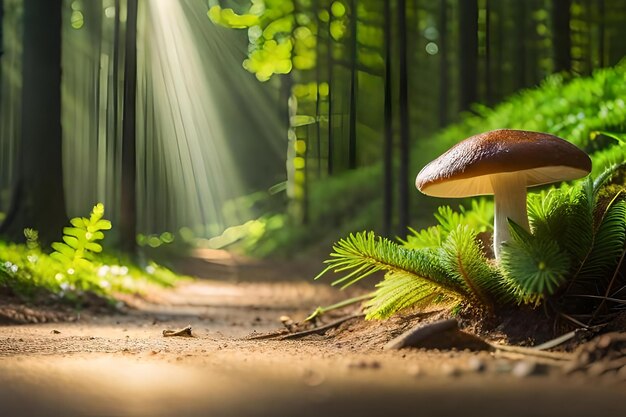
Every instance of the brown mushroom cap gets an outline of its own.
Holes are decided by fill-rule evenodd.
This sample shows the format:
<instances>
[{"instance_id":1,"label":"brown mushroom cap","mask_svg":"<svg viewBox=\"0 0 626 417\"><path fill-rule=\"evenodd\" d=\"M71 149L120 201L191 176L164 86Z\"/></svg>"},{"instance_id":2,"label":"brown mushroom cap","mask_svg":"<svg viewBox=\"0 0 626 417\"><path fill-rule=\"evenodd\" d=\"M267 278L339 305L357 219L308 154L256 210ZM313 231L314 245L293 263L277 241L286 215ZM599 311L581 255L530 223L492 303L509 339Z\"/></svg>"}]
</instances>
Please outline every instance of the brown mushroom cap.
<instances>
[{"instance_id":1,"label":"brown mushroom cap","mask_svg":"<svg viewBox=\"0 0 626 417\"><path fill-rule=\"evenodd\" d=\"M527 187L575 179L583 177L591 171L591 160L587 154L569 142L550 134L519 130L501 129L475 135L457 144L422 169L416 179L416 187L424 194L439 197L463 197L493 194L492 179L493 175L504 175L515 173L525 176Z\"/></svg>"}]
</instances>

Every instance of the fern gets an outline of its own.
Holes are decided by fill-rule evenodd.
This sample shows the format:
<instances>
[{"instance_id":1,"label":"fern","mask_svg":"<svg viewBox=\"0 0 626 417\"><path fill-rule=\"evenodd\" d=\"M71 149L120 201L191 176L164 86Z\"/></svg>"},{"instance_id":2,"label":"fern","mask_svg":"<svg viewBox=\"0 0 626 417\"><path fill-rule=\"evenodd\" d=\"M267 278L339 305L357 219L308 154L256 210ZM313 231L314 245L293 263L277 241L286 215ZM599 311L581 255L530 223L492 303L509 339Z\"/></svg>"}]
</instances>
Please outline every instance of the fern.
<instances>
[{"instance_id":1,"label":"fern","mask_svg":"<svg viewBox=\"0 0 626 417\"><path fill-rule=\"evenodd\" d=\"M562 251L554 240L533 236L514 222L510 222L510 230L512 239L504 243L502 250L501 266L509 289L525 302L532 300L537 300L540 296L553 294L566 280L570 265L569 257Z\"/></svg>"},{"instance_id":2,"label":"fern","mask_svg":"<svg viewBox=\"0 0 626 417\"><path fill-rule=\"evenodd\" d=\"M30 228L25 228L23 231L24 235L26 239L26 247L31 251L37 251L40 249L39 238L39 234L37 230Z\"/></svg>"},{"instance_id":3,"label":"fern","mask_svg":"<svg viewBox=\"0 0 626 417\"><path fill-rule=\"evenodd\" d=\"M386 274L384 279L376 285L377 289L372 299L366 303L366 319L384 319L389 317L402 309L422 305L427 305L448 300L457 300L457 298L452 296L426 281L418 278L413 274L401 272L390 272Z\"/></svg>"},{"instance_id":4,"label":"fern","mask_svg":"<svg viewBox=\"0 0 626 417\"><path fill-rule=\"evenodd\" d=\"M478 237L478 231L489 230L485 223L492 220L492 207L483 200L471 204L473 209L456 212L447 206L440 207L435 215L439 224L420 231L413 230L400 245L366 232L351 235L336 244L325 269L317 278L330 271L346 273L332 285L348 286L378 271L387 271L384 279L376 285L374 296L366 305L367 318L385 318L407 307L431 304L445 300L468 301L479 307L488 308L509 303L538 305L550 297L552 306L569 309L572 305L562 298L585 294L601 298L607 291L626 242L626 200L623 186L607 185L621 166L613 164L594 180L589 177L573 186L563 185L528 197L528 210L532 233L510 221L511 239L503 245L502 259L499 265L487 259Z\"/></svg>"},{"instance_id":5,"label":"fern","mask_svg":"<svg viewBox=\"0 0 626 417\"><path fill-rule=\"evenodd\" d=\"M102 252L102 246L97 242L103 239L104 235L103 231L112 229L110 221L103 219L104 212L104 208L103 204L99 203L93 209L89 218L79 217L71 219L72 227L65 227L63 231L63 242L56 242L51 245L55 251L50 256L58 261L76 267L88 267L92 266L93 254Z\"/></svg>"},{"instance_id":6,"label":"fern","mask_svg":"<svg viewBox=\"0 0 626 417\"><path fill-rule=\"evenodd\" d=\"M364 232L352 234L336 243L331 254L331 258L324 262L329 266L316 277L316 280L329 271L348 273L331 284L340 285L344 288L378 271L387 271L389 276L399 276L410 277L416 281L415 288L428 288L448 297L460 299L468 299L470 295L461 283L449 278L439 261L438 252L430 249L410 250L381 237L377 238L373 232ZM380 305L383 310L394 312L404 307L404 302L389 307L383 300L394 298L386 291L398 289L391 286L384 286L376 293L371 305ZM375 316L380 313L377 309L370 309L370 316Z\"/></svg>"},{"instance_id":7,"label":"fern","mask_svg":"<svg viewBox=\"0 0 626 417\"><path fill-rule=\"evenodd\" d=\"M619 257L624 249L624 244L626 236L626 201L616 201L613 199L607 208L604 213L600 223L594 236L594 241L591 249L572 278L572 285L578 281L589 283L594 286L601 280L606 280L608 275L615 267Z\"/></svg>"},{"instance_id":8,"label":"fern","mask_svg":"<svg viewBox=\"0 0 626 417\"><path fill-rule=\"evenodd\" d=\"M468 225L458 225L455 230L452 230L441 247L440 252L441 261L450 279L456 281L466 289L466 293L471 294L471 297L477 300L484 306L492 307L491 293L497 292L499 280L497 270L489 265L483 253L483 249L476 238L476 234Z\"/></svg>"}]
</instances>

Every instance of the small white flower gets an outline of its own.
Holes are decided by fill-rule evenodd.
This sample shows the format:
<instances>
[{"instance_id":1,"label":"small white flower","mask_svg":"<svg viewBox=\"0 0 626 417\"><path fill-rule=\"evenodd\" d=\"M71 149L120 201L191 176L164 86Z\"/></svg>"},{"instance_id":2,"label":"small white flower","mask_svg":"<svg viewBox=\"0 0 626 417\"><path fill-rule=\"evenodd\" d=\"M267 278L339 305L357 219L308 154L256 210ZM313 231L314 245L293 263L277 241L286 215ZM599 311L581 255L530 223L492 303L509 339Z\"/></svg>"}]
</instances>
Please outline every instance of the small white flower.
<instances>
[{"instance_id":1,"label":"small white flower","mask_svg":"<svg viewBox=\"0 0 626 417\"><path fill-rule=\"evenodd\" d=\"M120 275L120 267L118 265L114 265L110 267L111 273L114 275Z\"/></svg>"},{"instance_id":2,"label":"small white flower","mask_svg":"<svg viewBox=\"0 0 626 417\"><path fill-rule=\"evenodd\" d=\"M99 284L101 288L110 288L111 286L111 284L106 280L101 280Z\"/></svg>"},{"instance_id":3,"label":"small white flower","mask_svg":"<svg viewBox=\"0 0 626 417\"><path fill-rule=\"evenodd\" d=\"M108 274L110 269L108 265L102 265L98 270L98 276L100 277L104 277Z\"/></svg>"},{"instance_id":4,"label":"small white flower","mask_svg":"<svg viewBox=\"0 0 626 417\"><path fill-rule=\"evenodd\" d=\"M11 272L16 273L17 273L18 269L19 269L18 266L13 264L10 268Z\"/></svg>"},{"instance_id":5,"label":"small white flower","mask_svg":"<svg viewBox=\"0 0 626 417\"><path fill-rule=\"evenodd\" d=\"M72 268L69 268L67 271L67 272L69 275L73 275L75 272L76 271Z\"/></svg>"},{"instance_id":6,"label":"small white flower","mask_svg":"<svg viewBox=\"0 0 626 417\"><path fill-rule=\"evenodd\" d=\"M123 265L120 269L120 275L127 275L129 271L128 267L124 266Z\"/></svg>"},{"instance_id":7,"label":"small white flower","mask_svg":"<svg viewBox=\"0 0 626 417\"><path fill-rule=\"evenodd\" d=\"M148 274L153 274L157 271L156 270L153 265L148 265L145 269Z\"/></svg>"}]
</instances>

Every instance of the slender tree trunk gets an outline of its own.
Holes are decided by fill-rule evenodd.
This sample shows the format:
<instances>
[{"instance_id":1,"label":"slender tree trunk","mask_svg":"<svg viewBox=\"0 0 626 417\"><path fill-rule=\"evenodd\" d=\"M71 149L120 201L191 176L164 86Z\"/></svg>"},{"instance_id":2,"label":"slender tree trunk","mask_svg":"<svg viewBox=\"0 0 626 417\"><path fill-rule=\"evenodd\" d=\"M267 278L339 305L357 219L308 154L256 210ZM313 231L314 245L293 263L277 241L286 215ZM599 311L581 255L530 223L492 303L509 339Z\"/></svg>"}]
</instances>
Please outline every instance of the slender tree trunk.
<instances>
[{"instance_id":1,"label":"slender tree trunk","mask_svg":"<svg viewBox=\"0 0 626 417\"><path fill-rule=\"evenodd\" d=\"M448 82L449 78L447 49L447 0L440 0L438 19L438 23L440 35L439 40L439 98L438 102L439 106L438 112L439 118L439 127L445 127L448 121Z\"/></svg>"},{"instance_id":2,"label":"slender tree trunk","mask_svg":"<svg viewBox=\"0 0 626 417\"><path fill-rule=\"evenodd\" d=\"M327 62L328 84L329 89L327 98L328 102L328 144L327 148L328 158L327 169L328 175L333 175L334 171L333 129L333 102L332 100L334 88L333 83L333 68L334 64L333 53L333 40L330 31L330 25L333 17L329 18L327 38L328 36L327 55ZM332 13L330 13L330 5L329 7L329 15L332 16Z\"/></svg>"},{"instance_id":3,"label":"slender tree trunk","mask_svg":"<svg viewBox=\"0 0 626 417\"><path fill-rule=\"evenodd\" d=\"M4 53L4 26L3 22L4 14L4 0L0 0L0 59L1 59Z\"/></svg>"},{"instance_id":4,"label":"slender tree trunk","mask_svg":"<svg viewBox=\"0 0 626 417\"><path fill-rule=\"evenodd\" d=\"M349 124L350 134L349 132L348 165L349 169L355 169L357 166L357 136L356 132L357 118L357 99L358 77L358 48L357 33L358 27L357 4L357 0L351 0L351 35L352 39L351 58L351 66L350 103Z\"/></svg>"},{"instance_id":5,"label":"slender tree trunk","mask_svg":"<svg viewBox=\"0 0 626 417\"><path fill-rule=\"evenodd\" d=\"M383 154L384 174L383 191L384 195L383 214L383 234L390 237L393 225L393 165L393 137L392 114L392 51L391 18L391 0L384 1L384 37L385 59L384 88L384 123Z\"/></svg>"},{"instance_id":6,"label":"slender tree trunk","mask_svg":"<svg viewBox=\"0 0 626 417\"><path fill-rule=\"evenodd\" d=\"M48 243L61 237L63 227L67 222L63 181L61 115L61 50L62 0L24 0L22 132L15 177L17 181L14 190L12 201L5 221L0 228L0 232L15 240L23 240L23 228L30 227L37 229L42 243Z\"/></svg>"},{"instance_id":7,"label":"slender tree trunk","mask_svg":"<svg viewBox=\"0 0 626 417\"><path fill-rule=\"evenodd\" d=\"M477 98L478 64L478 7L477 0L459 0L459 12L460 16L459 25L459 37L460 97L460 110L468 110L471 104L475 102Z\"/></svg>"},{"instance_id":8,"label":"slender tree trunk","mask_svg":"<svg viewBox=\"0 0 626 417\"><path fill-rule=\"evenodd\" d=\"M485 0L485 55L484 59L485 65L484 79L485 85L485 101L488 105L493 103L492 73L491 64L491 39L490 16L491 11L490 8L490 0Z\"/></svg>"},{"instance_id":9,"label":"slender tree trunk","mask_svg":"<svg viewBox=\"0 0 626 417\"><path fill-rule=\"evenodd\" d=\"M321 70L320 66L321 48L321 39L319 35L322 22L319 17L319 13L315 13L316 24L318 29L318 33L316 45L316 58L315 69L316 91L315 113L316 121L316 131L317 171L317 178L321 177L322 173L321 169L322 165L321 150L321 135L320 112L320 106L321 102L320 97ZM320 7L320 0L315 0L314 5L314 10L318 10Z\"/></svg>"},{"instance_id":10,"label":"slender tree trunk","mask_svg":"<svg viewBox=\"0 0 626 417\"><path fill-rule=\"evenodd\" d=\"M517 84L514 88L519 89L527 86L526 71L526 38L527 34L526 15L526 1L516 1L518 22L515 22L517 43L516 48L518 60L517 62L512 62L517 71Z\"/></svg>"},{"instance_id":11,"label":"slender tree trunk","mask_svg":"<svg viewBox=\"0 0 626 417\"><path fill-rule=\"evenodd\" d=\"M504 34L504 23L505 9L502 4L502 2L498 2L494 5L497 9L497 20L495 41L496 45L495 50L495 79L496 91L494 99L499 100L503 97L505 93L503 81L504 53L504 42L503 38Z\"/></svg>"},{"instance_id":12,"label":"slender tree trunk","mask_svg":"<svg viewBox=\"0 0 626 417\"><path fill-rule=\"evenodd\" d=\"M405 0L398 0L397 7L397 24L399 34L398 38L399 56L399 101L400 123L400 139L399 154L400 154L398 179L399 189L398 193L399 197L398 218L398 236L405 236L409 222L409 171L410 143L409 120L408 85L407 42L406 13L406 4Z\"/></svg>"},{"instance_id":13,"label":"slender tree trunk","mask_svg":"<svg viewBox=\"0 0 626 417\"><path fill-rule=\"evenodd\" d=\"M124 70L124 97L122 127L122 166L121 189L120 246L123 250L131 254L136 252L136 232L137 215L136 192L136 91L137 69L137 14L138 0L127 0L127 11Z\"/></svg>"},{"instance_id":14,"label":"slender tree trunk","mask_svg":"<svg viewBox=\"0 0 626 417\"><path fill-rule=\"evenodd\" d=\"M554 58L554 70L557 72L571 70L571 58L570 13L571 0L552 0L552 15Z\"/></svg>"},{"instance_id":15,"label":"slender tree trunk","mask_svg":"<svg viewBox=\"0 0 626 417\"><path fill-rule=\"evenodd\" d=\"M4 54L4 0L0 0L0 116L2 113L2 89L3 85L2 78L2 58Z\"/></svg>"},{"instance_id":16,"label":"slender tree trunk","mask_svg":"<svg viewBox=\"0 0 626 417\"><path fill-rule=\"evenodd\" d=\"M605 41L606 31L605 27L606 23L605 21L606 17L605 0L598 0L599 27L599 63L600 67L603 67L607 65L606 54Z\"/></svg>"}]
</instances>

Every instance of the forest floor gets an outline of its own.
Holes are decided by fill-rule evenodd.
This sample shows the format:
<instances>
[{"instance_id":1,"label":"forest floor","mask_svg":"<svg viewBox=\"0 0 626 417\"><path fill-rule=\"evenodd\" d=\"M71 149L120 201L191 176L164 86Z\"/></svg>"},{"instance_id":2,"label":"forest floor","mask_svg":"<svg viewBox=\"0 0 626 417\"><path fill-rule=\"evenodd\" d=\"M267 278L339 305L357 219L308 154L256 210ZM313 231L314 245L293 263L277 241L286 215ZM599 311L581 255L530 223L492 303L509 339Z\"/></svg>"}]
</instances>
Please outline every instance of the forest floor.
<instances>
[{"instance_id":1,"label":"forest floor","mask_svg":"<svg viewBox=\"0 0 626 417\"><path fill-rule=\"evenodd\" d=\"M128 307L117 313L59 311L21 305L0 299L0 314L6 321L0 324L0 415L5 416L287 416L373 415L556 416L623 416L626 385L610 378L578 374L566 375L564 362L508 353L422 349L382 350L384 344L405 329L443 314L403 316L383 322L366 322L358 317L324 333L293 340L251 339L252 336L275 332L282 327L279 317L286 315L299 322L318 305L330 304L347 296L325 285L302 279L309 273L304 266L292 264L278 268L249 266L242 275L224 280L204 279L184 282L172 289L156 289L141 297L125 297ZM190 325L193 337L163 337L163 331L181 328ZM219 263L217 276L229 270L228 261ZM246 282L245 278L264 278L263 282Z\"/></svg>"}]
</instances>

